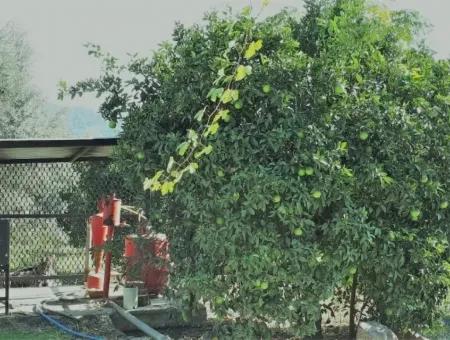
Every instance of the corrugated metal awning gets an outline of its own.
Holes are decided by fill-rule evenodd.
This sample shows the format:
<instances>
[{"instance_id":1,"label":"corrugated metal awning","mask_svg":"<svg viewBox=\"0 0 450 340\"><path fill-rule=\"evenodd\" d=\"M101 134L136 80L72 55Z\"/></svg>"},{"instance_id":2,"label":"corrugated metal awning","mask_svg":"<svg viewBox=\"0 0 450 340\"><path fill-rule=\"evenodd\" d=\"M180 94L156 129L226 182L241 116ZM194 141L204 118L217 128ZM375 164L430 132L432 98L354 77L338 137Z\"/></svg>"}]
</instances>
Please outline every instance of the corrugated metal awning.
<instances>
[{"instance_id":1,"label":"corrugated metal awning","mask_svg":"<svg viewBox=\"0 0 450 340\"><path fill-rule=\"evenodd\" d=\"M117 138L100 138L98 139L27 139L5 140L0 140L0 164L26 163L37 162L35 163L62 162L69 162L107 159L111 157L115 145L117 145Z\"/></svg>"}]
</instances>

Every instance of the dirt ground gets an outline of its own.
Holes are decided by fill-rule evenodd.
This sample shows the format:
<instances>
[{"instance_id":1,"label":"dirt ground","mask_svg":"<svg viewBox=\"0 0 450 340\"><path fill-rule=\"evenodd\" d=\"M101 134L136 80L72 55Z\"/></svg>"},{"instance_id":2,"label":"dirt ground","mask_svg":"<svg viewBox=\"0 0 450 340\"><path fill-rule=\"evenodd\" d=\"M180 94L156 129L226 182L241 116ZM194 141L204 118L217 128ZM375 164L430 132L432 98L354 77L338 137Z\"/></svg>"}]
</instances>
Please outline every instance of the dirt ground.
<instances>
[{"instance_id":1,"label":"dirt ground","mask_svg":"<svg viewBox=\"0 0 450 340\"><path fill-rule=\"evenodd\" d=\"M39 316L29 315L14 315L9 317L0 316L0 340L68 340L73 338L66 334L59 331ZM133 332L123 333L115 328L108 315L92 316L76 321L65 317L51 316L60 321L68 327L76 331L88 334L102 337L106 340L138 340L151 339L138 332ZM211 324L200 327L178 327L159 329L157 330L163 334L170 336L171 339L188 340L210 340L214 338L211 335L212 328ZM324 329L324 334L321 340L349 340L348 333L346 327L329 327ZM301 340L300 338L293 338L280 333L273 337L274 340ZM431 339L448 339L448 337L436 336L432 336ZM318 338L310 337L302 340L318 340ZM400 338L404 340L409 338Z\"/></svg>"},{"instance_id":2,"label":"dirt ground","mask_svg":"<svg viewBox=\"0 0 450 340\"><path fill-rule=\"evenodd\" d=\"M52 334L52 339L72 339L63 333L58 331L46 321L39 316L29 315L14 315L12 316L4 316L0 317L0 340L8 340L5 334L14 334L15 331L18 334L33 334L40 338L46 334ZM53 316L52 317L60 321L66 326L76 331L90 334L91 335L102 336L106 339L116 340L129 339L126 335L116 329L111 322L109 316L100 316L85 318L78 321L75 321L68 318Z\"/></svg>"},{"instance_id":3,"label":"dirt ground","mask_svg":"<svg viewBox=\"0 0 450 340\"><path fill-rule=\"evenodd\" d=\"M39 316L27 315L14 315L6 317L0 317L0 340L31 339L39 340L40 339L54 339L63 340L72 338L64 333L58 331L46 321ZM116 329L107 315L94 316L77 321L64 317L52 316L67 326L76 331L103 337L109 340L128 340L147 339L142 333L136 332L132 332L125 334ZM211 339L211 326L206 325L202 327L182 327L159 329L160 332L169 336L173 339L193 340L196 339ZM326 340L344 340L349 338L341 334L345 330L329 329L323 339ZM273 339L289 339L285 335L280 334Z\"/></svg>"}]
</instances>

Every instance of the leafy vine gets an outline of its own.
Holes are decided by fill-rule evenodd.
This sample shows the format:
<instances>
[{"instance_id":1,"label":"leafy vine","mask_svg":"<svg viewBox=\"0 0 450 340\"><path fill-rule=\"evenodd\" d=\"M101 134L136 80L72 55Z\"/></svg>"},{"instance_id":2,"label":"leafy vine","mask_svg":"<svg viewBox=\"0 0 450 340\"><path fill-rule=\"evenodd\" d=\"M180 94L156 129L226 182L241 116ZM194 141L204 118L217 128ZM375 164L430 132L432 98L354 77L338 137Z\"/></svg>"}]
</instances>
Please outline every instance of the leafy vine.
<instances>
[{"instance_id":1,"label":"leafy vine","mask_svg":"<svg viewBox=\"0 0 450 340\"><path fill-rule=\"evenodd\" d=\"M235 84L242 81L252 73L252 68L249 64L244 64L243 60L249 61L256 56L263 46L263 41L260 39L249 42L251 36L251 32L247 32L243 39L244 43L238 53L239 57L234 66L231 73L227 75L225 68L221 68L218 72L218 78L214 81L214 85L224 85L221 87L212 87L208 93L206 98L212 103L200 110L195 114L195 118L200 124L199 130L188 129L186 140L177 146L177 156L170 156L166 169L157 171L153 177L144 179L144 190L159 191L163 196L173 192L175 186L181 179L186 172L193 174L198 169L199 165L197 161L203 157L210 154L213 150L213 146L207 142L208 137L215 135L219 130L221 122L229 122L231 113L229 107L231 105L238 109L242 107L242 102L240 99L240 93ZM228 45L227 54L239 46L235 40L231 40ZM207 109L212 104L212 110L207 114ZM180 157L177 161L175 157ZM205 124L201 125L204 120Z\"/></svg>"}]
</instances>

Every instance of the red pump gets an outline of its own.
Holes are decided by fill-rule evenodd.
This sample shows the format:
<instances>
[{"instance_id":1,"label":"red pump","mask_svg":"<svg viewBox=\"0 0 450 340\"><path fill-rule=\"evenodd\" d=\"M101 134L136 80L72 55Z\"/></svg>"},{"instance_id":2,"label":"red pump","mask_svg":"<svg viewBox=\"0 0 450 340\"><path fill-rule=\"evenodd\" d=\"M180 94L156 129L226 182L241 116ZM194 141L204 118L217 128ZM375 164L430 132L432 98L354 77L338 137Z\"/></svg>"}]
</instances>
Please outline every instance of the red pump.
<instances>
[{"instance_id":1,"label":"red pump","mask_svg":"<svg viewBox=\"0 0 450 340\"><path fill-rule=\"evenodd\" d=\"M90 296L97 296L101 293L104 298L109 298L109 290L111 271L111 267L112 251L105 252L104 271L103 276L100 270L104 253L103 249L106 242L112 242L114 235L114 229L120 225L120 220L121 200L116 198L114 194L99 200L97 206L100 212L90 217L91 235L91 247L93 248L94 266L94 272L89 273L86 284Z\"/></svg>"},{"instance_id":2,"label":"red pump","mask_svg":"<svg viewBox=\"0 0 450 340\"><path fill-rule=\"evenodd\" d=\"M168 281L169 275L168 265L169 261L169 244L164 234L150 234L144 233L139 236L135 235L128 235L125 239L124 255L127 265L127 275L126 279L130 281L142 280L147 293L159 295L163 293ZM151 258L156 257L161 261L158 265ZM136 266L140 267L138 271L133 270ZM147 254L151 254L150 259Z\"/></svg>"}]
</instances>

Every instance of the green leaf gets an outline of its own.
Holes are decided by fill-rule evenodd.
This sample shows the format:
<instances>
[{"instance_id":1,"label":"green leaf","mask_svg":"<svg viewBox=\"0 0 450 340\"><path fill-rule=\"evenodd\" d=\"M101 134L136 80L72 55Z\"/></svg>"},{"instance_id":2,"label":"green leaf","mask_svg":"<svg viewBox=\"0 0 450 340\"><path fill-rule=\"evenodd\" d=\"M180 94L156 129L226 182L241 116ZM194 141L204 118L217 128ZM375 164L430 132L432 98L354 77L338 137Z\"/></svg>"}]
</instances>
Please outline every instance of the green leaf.
<instances>
[{"instance_id":1,"label":"green leaf","mask_svg":"<svg viewBox=\"0 0 450 340\"><path fill-rule=\"evenodd\" d=\"M249 16L252 10L251 6L245 6L242 11L241 14L244 16Z\"/></svg>"},{"instance_id":2,"label":"green leaf","mask_svg":"<svg viewBox=\"0 0 450 340\"><path fill-rule=\"evenodd\" d=\"M209 155L211 153L212 149L212 145L211 144L209 145L203 149L203 151L205 155Z\"/></svg>"},{"instance_id":3,"label":"green leaf","mask_svg":"<svg viewBox=\"0 0 450 340\"><path fill-rule=\"evenodd\" d=\"M260 39L258 40L253 44L255 44L255 48L257 52L258 51L262 48L263 44L262 40Z\"/></svg>"},{"instance_id":4,"label":"green leaf","mask_svg":"<svg viewBox=\"0 0 450 340\"><path fill-rule=\"evenodd\" d=\"M215 123L219 121L221 119L226 122L228 122L230 119L229 110L220 110L215 116L213 120L213 123Z\"/></svg>"},{"instance_id":5,"label":"green leaf","mask_svg":"<svg viewBox=\"0 0 450 340\"><path fill-rule=\"evenodd\" d=\"M377 169L377 174L379 178L381 186L384 188L390 186L393 182L394 184L394 179L391 177L385 172L381 170Z\"/></svg>"},{"instance_id":6,"label":"green leaf","mask_svg":"<svg viewBox=\"0 0 450 340\"><path fill-rule=\"evenodd\" d=\"M183 171L179 172L181 171L173 170L175 171L171 171L170 175L174 178L173 182L176 183L178 183L181 179L183 175Z\"/></svg>"},{"instance_id":7,"label":"green leaf","mask_svg":"<svg viewBox=\"0 0 450 340\"><path fill-rule=\"evenodd\" d=\"M247 75L245 71L245 67L243 65L239 65L236 71L235 80L238 81L239 81L245 78Z\"/></svg>"},{"instance_id":8,"label":"green leaf","mask_svg":"<svg viewBox=\"0 0 450 340\"><path fill-rule=\"evenodd\" d=\"M212 145L209 145L205 147L200 151L196 153L195 153L194 157L197 159L204 155L207 155L211 153L213 149Z\"/></svg>"},{"instance_id":9,"label":"green leaf","mask_svg":"<svg viewBox=\"0 0 450 340\"><path fill-rule=\"evenodd\" d=\"M221 117L223 121L227 122L231 121L230 120L229 110L223 110L221 114Z\"/></svg>"},{"instance_id":10,"label":"green leaf","mask_svg":"<svg viewBox=\"0 0 450 340\"><path fill-rule=\"evenodd\" d=\"M156 181L160 179L164 172L161 170L159 171L157 171L153 177L151 179L152 181Z\"/></svg>"},{"instance_id":11,"label":"green leaf","mask_svg":"<svg viewBox=\"0 0 450 340\"><path fill-rule=\"evenodd\" d=\"M247 49L244 54L244 58L247 59L247 60L252 58L256 53L258 51L262 48L263 44L262 40L260 39L261 40L254 41L250 43Z\"/></svg>"},{"instance_id":12,"label":"green leaf","mask_svg":"<svg viewBox=\"0 0 450 340\"><path fill-rule=\"evenodd\" d=\"M177 147L177 151L179 156L184 156L190 145L190 143L188 142L184 142L182 143Z\"/></svg>"},{"instance_id":13,"label":"green leaf","mask_svg":"<svg viewBox=\"0 0 450 340\"><path fill-rule=\"evenodd\" d=\"M189 129L188 132L188 140L192 143L194 147L197 145L198 141L198 135L196 131L195 130Z\"/></svg>"},{"instance_id":14,"label":"green leaf","mask_svg":"<svg viewBox=\"0 0 450 340\"><path fill-rule=\"evenodd\" d=\"M341 169L342 176L343 175L347 177L353 177L353 173L351 169L347 168L344 165Z\"/></svg>"},{"instance_id":15,"label":"green leaf","mask_svg":"<svg viewBox=\"0 0 450 340\"><path fill-rule=\"evenodd\" d=\"M219 128L219 124L216 122L209 126L208 131L208 135L212 135L216 134Z\"/></svg>"},{"instance_id":16,"label":"green leaf","mask_svg":"<svg viewBox=\"0 0 450 340\"><path fill-rule=\"evenodd\" d=\"M232 89L228 89L224 91L221 97L221 101L225 104L231 102L237 101L239 98L239 91L237 90Z\"/></svg>"},{"instance_id":17,"label":"green leaf","mask_svg":"<svg viewBox=\"0 0 450 340\"><path fill-rule=\"evenodd\" d=\"M165 171L161 170L159 171L157 171L153 177L151 179L147 178L144 181L144 190L148 190L149 189L152 191L158 191L161 186L160 182L159 184L159 180Z\"/></svg>"},{"instance_id":18,"label":"green leaf","mask_svg":"<svg viewBox=\"0 0 450 340\"><path fill-rule=\"evenodd\" d=\"M171 170L175 162L173 157L172 156L169 158L169 162L168 162L166 171L169 173Z\"/></svg>"},{"instance_id":19,"label":"green leaf","mask_svg":"<svg viewBox=\"0 0 450 340\"><path fill-rule=\"evenodd\" d=\"M335 87L335 93L338 95L342 95L347 94L346 87L345 89L345 84L344 84L340 82L338 82Z\"/></svg>"},{"instance_id":20,"label":"green leaf","mask_svg":"<svg viewBox=\"0 0 450 340\"><path fill-rule=\"evenodd\" d=\"M235 80L238 81L239 81L251 74L252 70L251 66L247 66L239 65L236 70Z\"/></svg>"},{"instance_id":21,"label":"green leaf","mask_svg":"<svg viewBox=\"0 0 450 340\"><path fill-rule=\"evenodd\" d=\"M206 110L206 108L204 108L200 110L195 114L194 118L200 123L203 118L204 114Z\"/></svg>"},{"instance_id":22,"label":"green leaf","mask_svg":"<svg viewBox=\"0 0 450 340\"><path fill-rule=\"evenodd\" d=\"M224 88L213 88L208 92L207 96L212 102L216 102L219 97L220 99L224 91Z\"/></svg>"},{"instance_id":23,"label":"green leaf","mask_svg":"<svg viewBox=\"0 0 450 340\"><path fill-rule=\"evenodd\" d=\"M339 152L340 152L344 153L348 151L348 142L344 141L340 141L338 144L337 148Z\"/></svg>"},{"instance_id":24,"label":"green leaf","mask_svg":"<svg viewBox=\"0 0 450 340\"><path fill-rule=\"evenodd\" d=\"M244 57L246 59L250 59L256 54L256 50L253 44L254 43L251 43L245 52Z\"/></svg>"},{"instance_id":25,"label":"green leaf","mask_svg":"<svg viewBox=\"0 0 450 340\"><path fill-rule=\"evenodd\" d=\"M173 192L175 183L173 182L164 182L161 187L161 193L163 196Z\"/></svg>"},{"instance_id":26,"label":"green leaf","mask_svg":"<svg viewBox=\"0 0 450 340\"><path fill-rule=\"evenodd\" d=\"M187 166L188 172L192 174L195 173L199 166L198 167L198 163L194 162L192 162Z\"/></svg>"}]
</instances>

